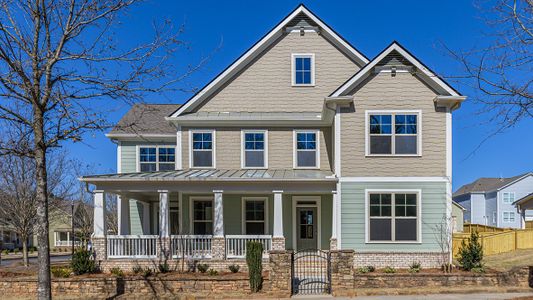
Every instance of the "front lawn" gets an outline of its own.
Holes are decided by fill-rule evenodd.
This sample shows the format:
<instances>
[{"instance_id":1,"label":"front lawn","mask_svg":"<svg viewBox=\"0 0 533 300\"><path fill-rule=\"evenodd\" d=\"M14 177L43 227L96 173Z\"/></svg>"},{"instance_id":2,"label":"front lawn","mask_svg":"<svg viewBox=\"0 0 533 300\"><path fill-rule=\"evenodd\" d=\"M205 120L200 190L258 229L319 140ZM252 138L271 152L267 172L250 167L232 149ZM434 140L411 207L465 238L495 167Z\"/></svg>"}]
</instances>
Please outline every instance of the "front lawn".
<instances>
[{"instance_id":1,"label":"front lawn","mask_svg":"<svg viewBox=\"0 0 533 300\"><path fill-rule=\"evenodd\" d=\"M521 250L517 250L505 253L487 256L484 257L484 262L486 267L494 269L500 271L504 271L512 269L514 267L525 266L529 266L533 264L533 249L525 249Z\"/></svg>"}]
</instances>

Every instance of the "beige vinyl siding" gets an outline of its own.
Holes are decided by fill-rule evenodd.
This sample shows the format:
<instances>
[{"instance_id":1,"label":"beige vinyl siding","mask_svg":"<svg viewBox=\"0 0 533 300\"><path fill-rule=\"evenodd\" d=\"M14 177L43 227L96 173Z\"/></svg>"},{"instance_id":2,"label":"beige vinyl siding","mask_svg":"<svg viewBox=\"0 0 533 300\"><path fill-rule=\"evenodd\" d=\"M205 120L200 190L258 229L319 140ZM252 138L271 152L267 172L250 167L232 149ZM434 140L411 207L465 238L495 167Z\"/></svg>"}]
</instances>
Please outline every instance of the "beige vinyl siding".
<instances>
[{"instance_id":1,"label":"beige vinyl siding","mask_svg":"<svg viewBox=\"0 0 533 300\"><path fill-rule=\"evenodd\" d=\"M272 112L313 112L322 111L324 98L359 70L358 66L343 54L323 37L313 32L307 32L303 37L298 33L291 33L284 35L269 48L264 54L254 61L231 81L207 101L198 111L222 112L227 111ZM291 57L292 53L313 53L315 57L315 87L293 87L291 79Z\"/></svg>"},{"instance_id":2,"label":"beige vinyl siding","mask_svg":"<svg viewBox=\"0 0 533 300\"><path fill-rule=\"evenodd\" d=\"M306 129L304 128L254 128L268 131L268 169L293 169L293 129ZM216 128L216 169L241 169L241 149L242 145L241 136L241 128ZM320 170L331 170L332 145L331 128L320 128ZM182 141L183 148L182 149L183 157L182 161L184 169L189 167L189 130L194 130L198 128L183 128Z\"/></svg>"},{"instance_id":3,"label":"beige vinyl siding","mask_svg":"<svg viewBox=\"0 0 533 300\"><path fill-rule=\"evenodd\" d=\"M341 118L341 135L342 176L355 177L418 176L446 176L446 115L443 109L436 110L433 100L436 94L416 77L408 73L398 73L394 78L388 73L380 73L366 82L355 93L354 103L355 109L343 112ZM365 110L422 110L422 157L365 157Z\"/></svg>"}]
</instances>

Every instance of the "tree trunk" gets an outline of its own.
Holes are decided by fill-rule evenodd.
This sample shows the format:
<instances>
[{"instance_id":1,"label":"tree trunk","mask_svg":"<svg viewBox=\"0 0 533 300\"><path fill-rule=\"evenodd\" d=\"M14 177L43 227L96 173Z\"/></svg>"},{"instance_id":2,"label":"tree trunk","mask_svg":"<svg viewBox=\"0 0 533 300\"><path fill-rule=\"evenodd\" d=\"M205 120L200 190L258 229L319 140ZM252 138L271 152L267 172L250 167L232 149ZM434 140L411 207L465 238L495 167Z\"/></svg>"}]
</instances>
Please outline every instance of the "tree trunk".
<instances>
[{"instance_id":1,"label":"tree trunk","mask_svg":"<svg viewBox=\"0 0 533 300\"><path fill-rule=\"evenodd\" d=\"M21 236L22 242L22 252L23 264L26 268L27 267L29 266L28 253L28 237L23 235Z\"/></svg>"},{"instance_id":2,"label":"tree trunk","mask_svg":"<svg viewBox=\"0 0 533 300\"><path fill-rule=\"evenodd\" d=\"M49 245L48 201L47 171L46 164L46 148L44 132L44 119L42 110L38 107L34 107L34 132L36 171L37 191L36 189L37 215L37 237L39 246L38 253L38 300L51 299L51 277L50 268Z\"/></svg>"}]
</instances>

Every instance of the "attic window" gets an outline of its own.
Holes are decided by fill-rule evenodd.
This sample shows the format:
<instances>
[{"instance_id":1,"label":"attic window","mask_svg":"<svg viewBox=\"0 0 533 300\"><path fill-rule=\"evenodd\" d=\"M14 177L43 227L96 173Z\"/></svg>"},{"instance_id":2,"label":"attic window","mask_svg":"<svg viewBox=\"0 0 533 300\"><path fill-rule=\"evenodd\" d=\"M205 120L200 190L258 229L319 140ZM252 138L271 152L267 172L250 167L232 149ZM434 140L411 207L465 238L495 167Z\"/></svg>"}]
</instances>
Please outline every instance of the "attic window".
<instances>
[{"instance_id":1,"label":"attic window","mask_svg":"<svg viewBox=\"0 0 533 300\"><path fill-rule=\"evenodd\" d=\"M314 65L314 54L292 54L292 86L314 86L315 82L314 74L315 70Z\"/></svg>"}]
</instances>

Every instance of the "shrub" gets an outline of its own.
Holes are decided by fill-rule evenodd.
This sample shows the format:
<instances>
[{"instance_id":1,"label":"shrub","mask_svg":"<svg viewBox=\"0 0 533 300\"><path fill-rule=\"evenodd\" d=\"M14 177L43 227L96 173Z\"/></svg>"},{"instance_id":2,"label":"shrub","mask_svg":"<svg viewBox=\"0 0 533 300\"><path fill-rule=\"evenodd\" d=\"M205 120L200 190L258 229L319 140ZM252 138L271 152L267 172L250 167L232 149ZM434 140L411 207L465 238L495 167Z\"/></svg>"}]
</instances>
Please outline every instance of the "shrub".
<instances>
[{"instance_id":1,"label":"shrub","mask_svg":"<svg viewBox=\"0 0 533 300\"><path fill-rule=\"evenodd\" d=\"M137 275L143 273L143 268L141 266L137 265L132 268L132 272Z\"/></svg>"},{"instance_id":2,"label":"shrub","mask_svg":"<svg viewBox=\"0 0 533 300\"><path fill-rule=\"evenodd\" d=\"M162 273L166 273L170 272L170 267L167 262L163 262L165 263L160 263L158 266L159 272Z\"/></svg>"},{"instance_id":3,"label":"shrub","mask_svg":"<svg viewBox=\"0 0 533 300\"><path fill-rule=\"evenodd\" d=\"M114 267L110 269L110 273L117 277L124 277L124 273L121 269L120 267Z\"/></svg>"},{"instance_id":4,"label":"shrub","mask_svg":"<svg viewBox=\"0 0 533 300\"><path fill-rule=\"evenodd\" d=\"M214 269L209 269L208 274L208 275L213 276L214 276L218 275L218 271Z\"/></svg>"},{"instance_id":5,"label":"shrub","mask_svg":"<svg viewBox=\"0 0 533 300\"><path fill-rule=\"evenodd\" d=\"M375 267L373 266L366 266L366 268L367 268L369 272L374 272L375 271Z\"/></svg>"},{"instance_id":6,"label":"shrub","mask_svg":"<svg viewBox=\"0 0 533 300\"><path fill-rule=\"evenodd\" d=\"M475 232L472 232L467 244L464 239L459 249L458 256L458 261L463 269L469 271L475 268L482 268L483 250L482 246L479 240L479 233Z\"/></svg>"},{"instance_id":7,"label":"shrub","mask_svg":"<svg viewBox=\"0 0 533 300\"><path fill-rule=\"evenodd\" d=\"M396 273L396 269L392 267L388 266L384 268L383 272L386 273Z\"/></svg>"},{"instance_id":8,"label":"shrub","mask_svg":"<svg viewBox=\"0 0 533 300\"><path fill-rule=\"evenodd\" d=\"M14 248L13 252L14 254L18 254L20 250L18 249L20 248Z\"/></svg>"},{"instance_id":9,"label":"shrub","mask_svg":"<svg viewBox=\"0 0 533 300\"><path fill-rule=\"evenodd\" d=\"M96 264L92 256L92 252L87 250L80 249L75 251L71 262L71 267L74 273L78 275L89 273L95 273L97 270Z\"/></svg>"},{"instance_id":10,"label":"shrub","mask_svg":"<svg viewBox=\"0 0 533 300\"><path fill-rule=\"evenodd\" d=\"M479 267L476 267L471 269L472 272L477 273L485 273L485 270L483 266Z\"/></svg>"},{"instance_id":11,"label":"shrub","mask_svg":"<svg viewBox=\"0 0 533 300\"><path fill-rule=\"evenodd\" d=\"M148 268L146 268L142 270L142 274L144 277L148 277L152 275L153 275L153 273L152 269L151 269L147 267Z\"/></svg>"},{"instance_id":12,"label":"shrub","mask_svg":"<svg viewBox=\"0 0 533 300\"><path fill-rule=\"evenodd\" d=\"M357 269L357 273L364 274L368 273L369 272L371 271L367 268L369 267L361 267Z\"/></svg>"},{"instance_id":13,"label":"shrub","mask_svg":"<svg viewBox=\"0 0 533 300\"><path fill-rule=\"evenodd\" d=\"M54 277L59 278L67 278L71 276L72 270L69 268L67 267L53 266L51 268L51 273Z\"/></svg>"},{"instance_id":14,"label":"shrub","mask_svg":"<svg viewBox=\"0 0 533 300\"><path fill-rule=\"evenodd\" d=\"M198 264L197 266L197 270L201 273L206 273L209 267L209 265L207 264Z\"/></svg>"},{"instance_id":15,"label":"shrub","mask_svg":"<svg viewBox=\"0 0 533 300\"><path fill-rule=\"evenodd\" d=\"M7 255L9 254L9 250L6 249L2 251L2 254Z\"/></svg>"},{"instance_id":16,"label":"shrub","mask_svg":"<svg viewBox=\"0 0 533 300\"><path fill-rule=\"evenodd\" d=\"M239 272L240 268L240 266L238 265L233 264L233 265L228 266L229 270L233 273L235 273Z\"/></svg>"},{"instance_id":17,"label":"shrub","mask_svg":"<svg viewBox=\"0 0 533 300\"><path fill-rule=\"evenodd\" d=\"M420 272L421 268L421 266L420 262L414 262L410 265L409 270L409 272L412 273L416 273Z\"/></svg>"},{"instance_id":18,"label":"shrub","mask_svg":"<svg viewBox=\"0 0 533 300\"><path fill-rule=\"evenodd\" d=\"M262 283L262 259L263 247L261 243L253 241L248 241L246 245L246 261L248 266L249 274L249 282L250 288L252 292L257 292L261 289Z\"/></svg>"}]
</instances>

